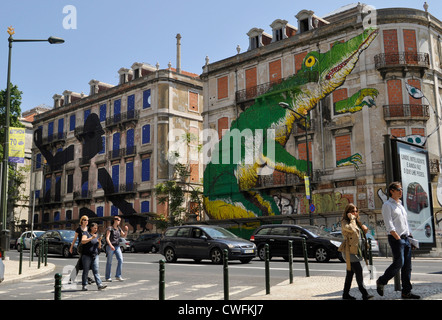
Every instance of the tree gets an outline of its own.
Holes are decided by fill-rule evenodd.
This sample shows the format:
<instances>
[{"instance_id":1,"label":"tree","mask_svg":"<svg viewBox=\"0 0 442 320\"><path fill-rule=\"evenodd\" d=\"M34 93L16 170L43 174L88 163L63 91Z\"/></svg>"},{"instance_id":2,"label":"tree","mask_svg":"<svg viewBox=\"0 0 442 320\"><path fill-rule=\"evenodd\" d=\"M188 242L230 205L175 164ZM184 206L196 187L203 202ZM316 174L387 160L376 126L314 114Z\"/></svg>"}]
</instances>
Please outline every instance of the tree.
<instances>
[{"instance_id":1,"label":"tree","mask_svg":"<svg viewBox=\"0 0 442 320\"><path fill-rule=\"evenodd\" d=\"M25 169L17 170L15 163L9 163L8 168L8 208L7 212L10 213L14 211L13 209L18 201L27 199L28 197L20 192L25 181L26 170L30 169ZM10 83L11 90L10 94L9 127L25 127L20 123L21 111L21 97L22 93L17 86ZM3 160L5 139L6 107L6 97L7 89L0 91L0 125L2 129L0 132L0 151L1 161ZM7 219L10 223L15 219L10 216Z\"/></svg>"},{"instance_id":2,"label":"tree","mask_svg":"<svg viewBox=\"0 0 442 320\"><path fill-rule=\"evenodd\" d=\"M187 163L181 163L177 161L174 161L172 179L165 182L157 184L155 187L155 191L157 199L160 204L168 203L168 219L160 218L158 219L157 227L165 228L169 225L180 225L192 214L197 214L201 212L202 208L202 204L201 197L202 193L200 189L189 182L191 171L190 160L187 160ZM197 141L197 137L190 133L183 134L182 141L187 145L187 154L189 154L192 142ZM172 151L172 158L179 159L181 155L176 151ZM199 144L196 151L201 152L201 146ZM191 208L190 204L197 204Z\"/></svg>"}]
</instances>

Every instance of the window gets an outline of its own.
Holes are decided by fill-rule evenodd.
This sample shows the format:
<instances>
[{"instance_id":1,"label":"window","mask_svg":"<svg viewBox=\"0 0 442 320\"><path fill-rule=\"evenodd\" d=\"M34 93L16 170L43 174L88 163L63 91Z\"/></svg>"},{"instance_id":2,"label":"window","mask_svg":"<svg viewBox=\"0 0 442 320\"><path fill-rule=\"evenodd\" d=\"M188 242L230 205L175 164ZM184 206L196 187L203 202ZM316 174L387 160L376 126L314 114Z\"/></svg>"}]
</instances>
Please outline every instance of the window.
<instances>
[{"instance_id":1,"label":"window","mask_svg":"<svg viewBox=\"0 0 442 320\"><path fill-rule=\"evenodd\" d=\"M73 191L73 173L71 173L67 175L67 184L66 193L72 193Z\"/></svg>"},{"instance_id":2,"label":"window","mask_svg":"<svg viewBox=\"0 0 442 320\"><path fill-rule=\"evenodd\" d=\"M142 127L142 144L150 143L150 124L147 124Z\"/></svg>"},{"instance_id":3,"label":"window","mask_svg":"<svg viewBox=\"0 0 442 320\"><path fill-rule=\"evenodd\" d=\"M64 131L64 118L60 118L58 121L58 138L62 138L62 135Z\"/></svg>"},{"instance_id":4,"label":"window","mask_svg":"<svg viewBox=\"0 0 442 320\"><path fill-rule=\"evenodd\" d=\"M97 209L97 217L103 217L104 215L104 207L102 206L98 206Z\"/></svg>"},{"instance_id":5,"label":"window","mask_svg":"<svg viewBox=\"0 0 442 320\"><path fill-rule=\"evenodd\" d=\"M85 124L87 119L91 112L91 110L89 109L85 110L84 111L84 124Z\"/></svg>"},{"instance_id":6,"label":"window","mask_svg":"<svg viewBox=\"0 0 442 320\"><path fill-rule=\"evenodd\" d=\"M143 91L143 109L146 109L151 107L151 89L150 89Z\"/></svg>"},{"instance_id":7,"label":"window","mask_svg":"<svg viewBox=\"0 0 442 320\"><path fill-rule=\"evenodd\" d=\"M113 165L112 168L112 179L114 187L114 192L118 192L119 190L119 165Z\"/></svg>"},{"instance_id":8,"label":"window","mask_svg":"<svg viewBox=\"0 0 442 320\"><path fill-rule=\"evenodd\" d=\"M142 181L150 181L150 158L147 158L142 160Z\"/></svg>"},{"instance_id":9,"label":"window","mask_svg":"<svg viewBox=\"0 0 442 320\"><path fill-rule=\"evenodd\" d=\"M132 115L135 108L135 95L133 94L129 96L127 98L127 106L128 116L132 111Z\"/></svg>"},{"instance_id":10,"label":"window","mask_svg":"<svg viewBox=\"0 0 442 320\"><path fill-rule=\"evenodd\" d=\"M134 191L134 185L133 181L134 177L134 164L133 162L130 162L126 163L126 190L129 191Z\"/></svg>"},{"instance_id":11,"label":"window","mask_svg":"<svg viewBox=\"0 0 442 320\"><path fill-rule=\"evenodd\" d=\"M48 142L51 142L53 138L54 122L49 122L48 125Z\"/></svg>"},{"instance_id":12,"label":"window","mask_svg":"<svg viewBox=\"0 0 442 320\"><path fill-rule=\"evenodd\" d=\"M225 76L224 77L217 79L217 82L218 98L220 100L228 97L228 78L229 77Z\"/></svg>"},{"instance_id":13,"label":"window","mask_svg":"<svg viewBox=\"0 0 442 320\"><path fill-rule=\"evenodd\" d=\"M344 135L335 137L335 143L336 161L338 165L341 160L348 159L351 155L351 134L346 134L348 135Z\"/></svg>"},{"instance_id":14,"label":"window","mask_svg":"<svg viewBox=\"0 0 442 320\"><path fill-rule=\"evenodd\" d=\"M189 91L189 110L192 111L198 112L199 109L198 104L199 97L198 93L193 92Z\"/></svg>"},{"instance_id":15,"label":"window","mask_svg":"<svg viewBox=\"0 0 442 320\"><path fill-rule=\"evenodd\" d=\"M36 162L35 167L36 169L40 169L42 165L42 156L39 152L36 156Z\"/></svg>"},{"instance_id":16,"label":"window","mask_svg":"<svg viewBox=\"0 0 442 320\"><path fill-rule=\"evenodd\" d=\"M102 104L99 109L100 115L100 122L102 122L106 120L106 104Z\"/></svg>"},{"instance_id":17,"label":"window","mask_svg":"<svg viewBox=\"0 0 442 320\"><path fill-rule=\"evenodd\" d=\"M150 212L150 202L148 201L142 201L141 204L141 211L142 213L146 213Z\"/></svg>"},{"instance_id":18,"label":"window","mask_svg":"<svg viewBox=\"0 0 442 320\"><path fill-rule=\"evenodd\" d=\"M74 131L75 129L76 123L76 119L75 114L74 114L70 116L70 131Z\"/></svg>"},{"instance_id":19,"label":"window","mask_svg":"<svg viewBox=\"0 0 442 320\"><path fill-rule=\"evenodd\" d=\"M99 152L99 154L104 154L106 149L106 137L104 136L100 137L102 138L102 148Z\"/></svg>"},{"instance_id":20,"label":"window","mask_svg":"<svg viewBox=\"0 0 442 320\"><path fill-rule=\"evenodd\" d=\"M126 155L133 155L135 154L134 141L134 129L128 129L126 133Z\"/></svg>"}]
</instances>

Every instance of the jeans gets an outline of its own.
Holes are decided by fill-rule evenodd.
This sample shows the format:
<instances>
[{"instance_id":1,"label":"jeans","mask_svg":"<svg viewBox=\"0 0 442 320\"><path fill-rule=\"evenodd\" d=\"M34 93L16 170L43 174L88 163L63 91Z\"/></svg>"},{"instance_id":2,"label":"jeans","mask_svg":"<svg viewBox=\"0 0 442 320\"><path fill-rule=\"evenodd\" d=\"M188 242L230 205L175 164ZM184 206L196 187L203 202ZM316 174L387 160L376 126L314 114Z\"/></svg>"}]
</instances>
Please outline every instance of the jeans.
<instances>
[{"instance_id":1,"label":"jeans","mask_svg":"<svg viewBox=\"0 0 442 320\"><path fill-rule=\"evenodd\" d=\"M388 240L392 251L393 257L393 262L385 271L383 275L379 277L378 282L383 285L386 285L390 279L391 279L396 275L399 270L401 270L402 293L406 294L410 293L412 288L411 281L411 272L412 268L411 263L411 252L412 252L410 243L407 237L396 240L393 236L389 235Z\"/></svg>"},{"instance_id":2,"label":"jeans","mask_svg":"<svg viewBox=\"0 0 442 320\"><path fill-rule=\"evenodd\" d=\"M122 253L119 246L117 245L115 246L115 250L112 250L108 244L106 247L107 260L106 263L105 279L111 279L111 274L112 260L114 253L117 259L117 265L115 277L121 277L123 258Z\"/></svg>"},{"instance_id":3,"label":"jeans","mask_svg":"<svg viewBox=\"0 0 442 320\"><path fill-rule=\"evenodd\" d=\"M352 280L354 275L356 276L356 280L360 291L364 297L368 296L368 293L364 286L363 277L363 270L361 265L359 261L357 262L351 262L351 270L347 270L346 275L343 293L345 294L343 295L348 295L351 287Z\"/></svg>"},{"instance_id":4,"label":"jeans","mask_svg":"<svg viewBox=\"0 0 442 320\"><path fill-rule=\"evenodd\" d=\"M95 257L87 255L82 255L83 272L82 277L82 285L85 286L88 284L88 273L91 268L97 285L98 287L102 285L102 281L101 281L98 269L99 269L99 257L97 254Z\"/></svg>"}]
</instances>

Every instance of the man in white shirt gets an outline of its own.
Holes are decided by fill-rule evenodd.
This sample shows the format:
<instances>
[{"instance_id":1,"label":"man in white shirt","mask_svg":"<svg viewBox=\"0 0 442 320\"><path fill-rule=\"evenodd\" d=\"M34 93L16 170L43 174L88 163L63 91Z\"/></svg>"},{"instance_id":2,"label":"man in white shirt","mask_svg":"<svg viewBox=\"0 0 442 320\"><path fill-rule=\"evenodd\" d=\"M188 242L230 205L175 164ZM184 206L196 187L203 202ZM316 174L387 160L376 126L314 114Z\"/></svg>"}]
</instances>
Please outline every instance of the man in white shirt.
<instances>
[{"instance_id":1,"label":"man in white shirt","mask_svg":"<svg viewBox=\"0 0 442 320\"><path fill-rule=\"evenodd\" d=\"M388 239L393 255L393 263L386 269L384 273L377 281L377 291L379 295L383 296L384 292L384 287L396 274L401 269L402 295L402 299L420 299L420 297L411 293L412 286L411 283L411 245L409 239L411 236L407 218L407 213L400 199L402 198L402 187L400 182L392 182L388 188L389 200L384 203L382 209L382 213L386 229L389 232Z\"/></svg>"}]
</instances>

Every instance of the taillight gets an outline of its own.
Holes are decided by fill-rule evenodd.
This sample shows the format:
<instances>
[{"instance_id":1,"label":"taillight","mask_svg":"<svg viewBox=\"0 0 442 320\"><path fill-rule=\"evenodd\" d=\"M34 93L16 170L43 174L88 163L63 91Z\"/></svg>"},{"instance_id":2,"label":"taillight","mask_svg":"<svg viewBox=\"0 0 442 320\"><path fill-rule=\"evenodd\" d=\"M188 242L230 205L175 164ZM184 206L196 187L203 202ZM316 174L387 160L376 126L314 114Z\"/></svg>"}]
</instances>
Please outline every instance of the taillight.
<instances>
[{"instance_id":1,"label":"taillight","mask_svg":"<svg viewBox=\"0 0 442 320\"><path fill-rule=\"evenodd\" d=\"M250 241L254 241L255 239L254 235L252 235L250 239Z\"/></svg>"}]
</instances>

